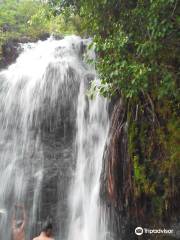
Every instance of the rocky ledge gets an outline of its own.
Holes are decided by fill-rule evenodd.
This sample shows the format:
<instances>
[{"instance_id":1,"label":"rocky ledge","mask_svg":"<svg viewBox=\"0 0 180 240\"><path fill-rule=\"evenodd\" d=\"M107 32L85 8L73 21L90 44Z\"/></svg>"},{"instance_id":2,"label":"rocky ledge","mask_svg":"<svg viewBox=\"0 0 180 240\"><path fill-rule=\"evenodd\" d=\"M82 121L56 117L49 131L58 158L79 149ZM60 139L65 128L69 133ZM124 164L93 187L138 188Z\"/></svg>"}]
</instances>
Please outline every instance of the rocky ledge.
<instances>
[{"instance_id":1,"label":"rocky ledge","mask_svg":"<svg viewBox=\"0 0 180 240\"><path fill-rule=\"evenodd\" d=\"M35 42L39 40L45 41L48 37L49 39L50 35L49 33L45 33L43 34L42 34L37 37L28 37L12 38L7 40L1 47L2 56L0 58L0 69L6 68L6 67L14 62L17 58L21 52L20 42L21 43ZM61 39L64 37L61 35L54 35L54 38L57 39Z\"/></svg>"}]
</instances>

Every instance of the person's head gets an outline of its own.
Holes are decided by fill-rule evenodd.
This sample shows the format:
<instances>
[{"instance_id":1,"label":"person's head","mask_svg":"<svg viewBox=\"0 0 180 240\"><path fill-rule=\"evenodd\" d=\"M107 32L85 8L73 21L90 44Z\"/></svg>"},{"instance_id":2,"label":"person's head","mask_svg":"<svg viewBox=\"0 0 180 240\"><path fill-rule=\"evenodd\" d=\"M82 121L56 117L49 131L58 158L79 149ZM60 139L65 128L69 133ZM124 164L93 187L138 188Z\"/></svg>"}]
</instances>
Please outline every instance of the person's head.
<instances>
[{"instance_id":1,"label":"person's head","mask_svg":"<svg viewBox=\"0 0 180 240\"><path fill-rule=\"evenodd\" d=\"M18 220L18 222L17 220L15 224L16 228L20 228L22 226L23 222L22 220Z\"/></svg>"},{"instance_id":2,"label":"person's head","mask_svg":"<svg viewBox=\"0 0 180 240\"><path fill-rule=\"evenodd\" d=\"M46 221L43 225L42 229L42 233L43 231L46 235L47 236L49 237L52 236L53 228L53 226L51 222L50 221Z\"/></svg>"}]
</instances>

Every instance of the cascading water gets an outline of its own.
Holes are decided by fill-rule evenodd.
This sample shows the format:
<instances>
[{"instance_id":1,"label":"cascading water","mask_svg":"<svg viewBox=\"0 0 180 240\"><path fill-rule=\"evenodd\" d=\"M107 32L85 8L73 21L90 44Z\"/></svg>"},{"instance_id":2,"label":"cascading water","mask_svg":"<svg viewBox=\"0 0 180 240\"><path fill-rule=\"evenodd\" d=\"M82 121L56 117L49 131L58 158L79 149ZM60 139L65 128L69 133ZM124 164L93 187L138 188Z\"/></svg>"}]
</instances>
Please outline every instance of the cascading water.
<instances>
[{"instance_id":1,"label":"cascading water","mask_svg":"<svg viewBox=\"0 0 180 240\"><path fill-rule=\"evenodd\" d=\"M0 194L0 239L11 240L11 220L15 203L25 204L27 215L26 238L31 239L40 229L42 220L50 216L54 222L57 239L80 240L105 240L106 224L101 209L99 195L100 178L103 152L108 130L108 123L107 104L105 100L98 96L93 100L89 100L86 95L89 81L97 77L94 71L82 59L84 46L87 41L75 36L70 36L60 40L49 39L43 42L25 44L21 46L23 50L16 62L7 69L0 72Z\"/></svg>"},{"instance_id":2,"label":"cascading water","mask_svg":"<svg viewBox=\"0 0 180 240\"><path fill-rule=\"evenodd\" d=\"M101 212L99 199L100 177L102 166L103 153L108 126L108 122L106 104L102 98L98 97L93 101L88 101L85 94L87 89L83 80L80 85L80 89L78 98L77 117L77 137L76 141L77 147L77 163L75 175L72 187L72 195L70 195L71 209L71 220L69 236L68 240L73 240L77 239L84 240L101 240L105 239L105 219L102 217Z\"/></svg>"}]
</instances>

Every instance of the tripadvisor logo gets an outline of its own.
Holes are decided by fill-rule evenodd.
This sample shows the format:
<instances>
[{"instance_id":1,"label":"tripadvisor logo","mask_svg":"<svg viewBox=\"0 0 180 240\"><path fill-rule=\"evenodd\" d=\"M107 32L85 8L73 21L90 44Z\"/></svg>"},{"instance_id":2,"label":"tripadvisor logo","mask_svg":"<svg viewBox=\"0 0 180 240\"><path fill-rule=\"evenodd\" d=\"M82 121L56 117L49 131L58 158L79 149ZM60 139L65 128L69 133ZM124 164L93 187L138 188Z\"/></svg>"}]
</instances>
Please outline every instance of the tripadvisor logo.
<instances>
[{"instance_id":1,"label":"tripadvisor logo","mask_svg":"<svg viewBox=\"0 0 180 240\"><path fill-rule=\"evenodd\" d=\"M136 235L142 235L143 233L143 228L141 227L136 227L135 232Z\"/></svg>"},{"instance_id":2,"label":"tripadvisor logo","mask_svg":"<svg viewBox=\"0 0 180 240\"><path fill-rule=\"evenodd\" d=\"M151 229L139 227L136 227L135 230L135 234L141 236L139 235L146 234L173 234L174 230L173 232L173 229Z\"/></svg>"}]
</instances>

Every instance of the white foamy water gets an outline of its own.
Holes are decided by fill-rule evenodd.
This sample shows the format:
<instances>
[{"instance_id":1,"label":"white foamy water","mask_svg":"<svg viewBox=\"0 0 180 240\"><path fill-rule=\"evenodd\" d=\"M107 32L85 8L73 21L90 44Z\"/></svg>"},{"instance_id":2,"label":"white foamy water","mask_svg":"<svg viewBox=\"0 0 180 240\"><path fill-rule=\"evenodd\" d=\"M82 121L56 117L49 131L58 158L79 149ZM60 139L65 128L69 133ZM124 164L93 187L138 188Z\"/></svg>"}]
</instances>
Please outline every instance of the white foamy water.
<instances>
[{"instance_id":1,"label":"white foamy water","mask_svg":"<svg viewBox=\"0 0 180 240\"><path fill-rule=\"evenodd\" d=\"M92 101L87 98L86 93L90 80L97 77L95 71L84 62L82 57L83 45L88 42L76 36L71 36L60 40L55 40L51 38L43 42L31 43L22 45L23 51L18 58L16 62L7 69L0 72L0 189L0 239L6 240L10 240L11 236L11 220L13 212L13 206L17 203L24 203L28 214L28 219L26 228L27 232L27 239L31 239L38 231L33 229L38 229L37 223L44 217L43 213L45 206L43 193L45 188L44 185L52 170L53 163L48 163L53 160L45 158L45 148L42 136L48 131L49 133L54 132L60 122L70 121L76 131L72 136L73 142L71 151L74 161L69 163L72 173L71 180L68 185L61 189L57 182L56 196L64 190L65 197L53 206L55 212L61 211L60 204L65 204L66 227L56 228L57 239L61 236L66 236L64 240L105 240L106 226L106 220L100 202L99 194L103 152L107 136L108 125L107 102L102 98L98 96ZM56 225L61 225L61 220L54 215L52 217ZM57 161L57 172L61 172L60 166ZM51 211L51 202L48 202L49 211ZM63 131L63 138L66 138L66 131ZM63 181L58 173L58 181ZM62 131L57 134L61 135ZM55 186L49 185L50 188Z\"/></svg>"},{"instance_id":2,"label":"white foamy water","mask_svg":"<svg viewBox=\"0 0 180 240\"><path fill-rule=\"evenodd\" d=\"M101 209L99 196L100 184L100 176L102 168L102 160L105 143L107 136L108 123L107 112L107 106L105 100L99 97L92 101L88 100L85 94L86 90L85 83L82 81L80 85L80 89L78 98L77 115L77 136L76 140L77 154L77 159L75 175L70 196L71 217L69 237L68 240L82 239L83 240L101 240L105 239L106 225L103 216L103 209Z\"/></svg>"}]
</instances>

